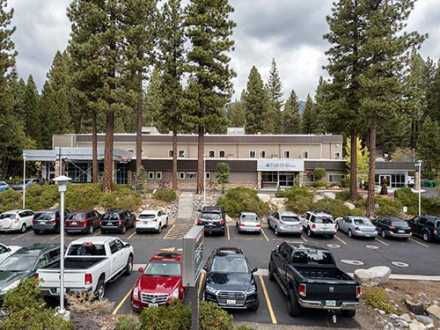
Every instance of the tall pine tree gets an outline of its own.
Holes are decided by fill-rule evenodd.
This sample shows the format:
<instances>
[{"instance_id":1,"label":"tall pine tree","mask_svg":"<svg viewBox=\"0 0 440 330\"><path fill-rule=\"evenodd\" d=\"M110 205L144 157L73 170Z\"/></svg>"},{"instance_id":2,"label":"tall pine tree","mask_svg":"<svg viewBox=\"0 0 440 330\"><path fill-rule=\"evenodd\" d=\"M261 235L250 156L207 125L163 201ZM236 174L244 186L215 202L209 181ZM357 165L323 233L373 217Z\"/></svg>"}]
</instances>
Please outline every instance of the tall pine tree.
<instances>
[{"instance_id":1,"label":"tall pine tree","mask_svg":"<svg viewBox=\"0 0 440 330\"><path fill-rule=\"evenodd\" d=\"M302 120L302 132L305 134L312 134L316 132L317 116L316 110L311 97L308 94L307 98L303 115Z\"/></svg>"},{"instance_id":2,"label":"tall pine tree","mask_svg":"<svg viewBox=\"0 0 440 330\"><path fill-rule=\"evenodd\" d=\"M281 80L275 59L273 58L271 68L269 74L269 78L266 87L270 101L272 113L270 115L274 117L272 119L273 123L273 131L269 133L282 133L282 117L283 99L282 84Z\"/></svg>"},{"instance_id":3,"label":"tall pine tree","mask_svg":"<svg viewBox=\"0 0 440 330\"><path fill-rule=\"evenodd\" d=\"M297 134L301 133L301 116L299 110L298 99L294 90L292 90L289 97L286 101L284 105L284 110L282 113L282 119L283 117L282 123L283 127L282 134Z\"/></svg>"},{"instance_id":4,"label":"tall pine tree","mask_svg":"<svg viewBox=\"0 0 440 330\"><path fill-rule=\"evenodd\" d=\"M190 94L193 99L193 107L192 121L197 128L198 142L197 194L204 190L204 139L205 133L227 122L224 113L224 107L230 97L232 90L231 78L235 75L230 66L230 59L228 55L235 43L231 38L235 24L230 17L233 11L228 0L191 0L186 10L186 32L192 46L188 54L188 69L190 73Z\"/></svg>"},{"instance_id":5,"label":"tall pine tree","mask_svg":"<svg viewBox=\"0 0 440 330\"><path fill-rule=\"evenodd\" d=\"M39 94L35 83L33 79L32 75L30 75L27 80L22 103L24 107L24 117L25 131L26 135L32 139L36 144L39 148L41 145L41 117L39 111L40 111L39 104Z\"/></svg>"},{"instance_id":6,"label":"tall pine tree","mask_svg":"<svg viewBox=\"0 0 440 330\"><path fill-rule=\"evenodd\" d=\"M266 125L265 121L270 113L270 106L268 103L267 95L265 90L263 81L260 74L254 65L251 69L248 79L246 90L243 98L244 100L244 105L246 120L246 133L251 134L262 133L266 131Z\"/></svg>"}]
</instances>

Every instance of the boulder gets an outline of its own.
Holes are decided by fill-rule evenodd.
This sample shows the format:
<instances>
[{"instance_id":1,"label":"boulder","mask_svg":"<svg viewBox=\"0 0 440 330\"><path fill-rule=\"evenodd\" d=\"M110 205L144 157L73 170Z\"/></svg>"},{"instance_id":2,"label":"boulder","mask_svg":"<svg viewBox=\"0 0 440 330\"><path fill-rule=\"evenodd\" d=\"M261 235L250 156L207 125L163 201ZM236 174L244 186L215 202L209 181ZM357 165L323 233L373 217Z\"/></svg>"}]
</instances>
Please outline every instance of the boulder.
<instances>
[{"instance_id":1,"label":"boulder","mask_svg":"<svg viewBox=\"0 0 440 330\"><path fill-rule=\"evenodd\" d=\"M400 319L402 319L402 320L407 322L411 322L412 320L411 316L407 313L403 313L405 314L400 315Z\"/></svg>"},{"instance_id":2,"label":"boulder","mask_svg":"<svg viewBox=\"0 0 440 330\"><path fill-rule=\"evenodd\" d=\"M285 204L287 203L288 199L286 198L272 198L270 201L273 206L279 211L284 211L285 209Z\"/></svg>"},{"instance_id":3,"label":"boulder","mask_svg":"<svg viewBox=\"0 0 440 330\"><path fill-rule=\"evenodd\" d=\"M267 203L271 200L271 196L268 194L261 193L257 194L260 200L266 203Z\"/></svg>"},{"instance_id":4,"label":"boulder","mask_svg":"<svg viewBox=\"0 0 440 330\"><path fill-rule=\"evenodd\" d=\"M332 192L324 192L323 194L324 198L332 199L336 199L336 194Z\"/></svg>"},{"instance_id":5,"label":"boulder","mask_svg":"<svg viewBox=\"0 0 440 330\"><path fill-rule=\"evenodd\" d=\"M314 195L313 198L313 203L315 203L319 202L319 201L324 199L324 197L320 195Z\"/></svg>"},{"instance_id":6,"label":"boulder","mask_svg":"<svg viewBox=\"0 0 440 330\"><path fill-rule=\"evenodd\" d=\"M427 312L431 317L440 321L440 306L438 305L432 305L426 309Z\"/></svg>"},{"instance_id":7,"label":"boulder","mask_svg":"<svg viewBox=\"0 0 440 330\"><path fill-rule=\"evenodd\" d=\"M416 315L416 320L422 323L427 327L433 327L433 319L430 317L423 315Z\"/></svg>"},{"instance_id":8,"label":"boulder","mask_svg":"<svg viewBox=\"0 0 440 330\"><path fill-rule=\"evenodd\" d=\"M386 266L376 266L368 269L358 269L354 271L354 275L355 279L359 281L363 286L370 287L376 286L380 284L386 283L388 281L391 274L391 269Z\"/></svg>"},{"instance_id":9,"label":"boulder","mask_svg":"<svg viewBox=\"0 0 440 330\"><path fill-rule=\"evenodd\" d=\"M425 307L424 303L420 300L409 295L405 295L405 303L410 311L415 314L418 315L424 315L425 311Z\"/></svg>"},{"instance_id":10,"label":"boulder","mask_svg":"<svg viewBox=\"0 0 440 330\"><path fill-rule=\"evenodd\" d=\"M414 320L410 323L409 324L409 330L425 330L426 328L424 324L416 320Z\"/></svg>"},{"instance_id":11,"label":"boulder","mask_svg":"<svg viewBox=\"0 0 440 330\"><path fill-rule=\"evenodd\" d=\"M351 210L355 209L356 207L353 203L346 201L345 203L344 201L344 206Z\"/></svg>"}]
</instances>

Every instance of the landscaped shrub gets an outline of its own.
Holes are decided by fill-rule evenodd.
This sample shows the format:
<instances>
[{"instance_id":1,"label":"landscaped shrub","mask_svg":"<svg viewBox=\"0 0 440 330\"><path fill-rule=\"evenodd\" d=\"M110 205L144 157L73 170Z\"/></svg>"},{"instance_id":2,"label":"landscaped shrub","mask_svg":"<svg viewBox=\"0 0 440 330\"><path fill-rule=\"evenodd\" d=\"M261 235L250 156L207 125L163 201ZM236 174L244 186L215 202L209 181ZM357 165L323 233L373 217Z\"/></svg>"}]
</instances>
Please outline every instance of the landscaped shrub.
<instances>
[{"instance_id":1,"label":"landscaped shrub","mask_svg":"<svg viewBox=\"0 0 440 330\"><path fill-rule=\"evenodd\" d=\"M363 211L359 209L354 209L352 210L345 206L343 201L336 199L324 198L326 199L319 200L318 202L314 203L313 208L317 210L331 214L335 218L347 216L351 215L354 216L360 216L365 215Z\"/></svg>"},{"instance_id":2,"label":"landscaped shrub","mask_svg":"<svg viewBox=\"0 0 440 330\"><path fill-rule=\"evenodd\" d=\"M10 210L17 209L22 207L22 193L17 192L13 190L9 190L1 192L0 193L0 212L4 212Z\"/></svg>"},{"instance_id":3,"label":"landscaped shrub","mask_svg":"<svg viewBox=\"0 0 440 330\"><path fill-rule=\"evenodd\" d=\"M56 185L43 185L35 184L31 186L26 190L26 207L35 210L41 210L53 207L57 203L59 199L59 193Z\"/></svg>"},{"instance_id":4,"label":"landscaped shrub","mask_svg":"<svg viewBox=\"0 0 440 330\"><path fill-rule=\"evenodd\" d=\"M219 307L215 304L211 302L202 302L200 309L200 328L203 330L228 330L233 329L233 319L231 315Z\"/></svg>"},{"instance_id":5,"label":"landscaped shrub","mask_svg":"<svg viewBox=\"0 0 440 330\"><path fill-rule=\"evenodd\" d=\"M412 192L410 188L402 188L395 191L395 198L400 202L402 206L408 207L408 214L414 215L418 214L418 200L419 198L417 193ZM422 196L421 200L422 208L422 213L426 214L435 215L440 215L440 198L427 198Z\"/></svg>"},{"instance_id":6,"label":"landscaped shrub","mask_svg":"<svg viewBox=\"0 0 440 330\"><path fill-rule=\"evenodd\" d=\"M102 193L99 202L99 206L106 208L120 208L129 210L134 211L141 205L142 201L140 195L134 192L128 188L121 188L111 193Z\"/></svg>"},{"instance_id":7,"label":"landscaped shrub","mask_svg":"<svg viewBox=\"0 0 440 330\"><path fill-rule=\"evenodd\" d=\"M137 316L128 314L130 315L126 315L119 317L117 323L115 327L115 330L140 330L142 329L140 320Z\"/></svg>"},{"instance_id":8,"label":"landscaped shrub","mask_svg":"<svg viewBox=\"0 0 440 330\"><path fill-rule=\"evenodd\" d=\"M399 216L402 210L402 204L396 199L392 199L385 197L376 197L376 202L379 207L376 210L376 215L381 216Z\"/></svg>"},{"instance_id":9,"label":"landscaped shrub","mask_svg":"<svg viewBox=\"0 0 440 330\"><path fill-rule=\"evenodd\" d=\"M177 195L176 193L173 189L167 188L158 188L153 194L153 198L159 200L167 202L172 202L176 200L177 199Z\"/></svg>"},{"instance_id":10,"label":"landscaped shrub","mask_svg":"<svg viewBox=\"0 0 440 330\"><path fill-rule=\"evenodd\" d=\"M326 174L326 170L323 168L315 168L313 171L313 173L314 181L318 181L325 180Z\"/></svg>"},{"instance_id":11,"label":"landscaped shrub","mask_svg":"<svg viewBox=\"0 0 440 330\"><path fill-rule=\"evenodd\" d=\"M7 317L0 322L0 329L6 330L27 329L62 330L69 330L73 329L73 325L56 314L55 311L47 307L44 301L41 297L36 278L32 278L22 281L18 287L8 292L3 300L2 310L6 312Z\"/></svg>"},{"instance_id":12,"label":"landscaped shrub","mask_svg":"<svg viewBox=\"0 0 440 330\"><path fill-rule=\"evenodd\" d=\"M348 201L352 198L351 197L350 191L346 190L342 190L344 191L336 192L336 199L343 201Z\"/></svg>"},{"instance_id":13,"label":"landscaped shrub","mask_svg":"<svg viewBox=\"0 0 440 330\"><path fill-rule=\"evenodd\" d=\"M101 186L98 184L72 184L67 188L66 195L66 199L65 204L67 209L74 210L81 210L92 209L98 205L102 194Z\"/></svg>"},{"instance_id":14,"label":"landscaped shrub","mask_svg":"<svg viewBox=\"0 0 440 330\"><path fill-rule=\"evenodd\" d=\"M226 213L232 217L238 217L241 212L254 212L261 216L269 213L270 209L268 204L260 200L257 194L257 191L253 189L242 187L239 187L228 190L226 194L220 197L217 203L224 208Z\"/></svg>"},{"instance_id":15,"label":"landscaped shrub","mask_svg":"<svg viewBox=\"0 0 440 330\"><path fill-rule=\"evenodd\" d=\"M380 309L381 310L388 314L396 313L396 309L394 305L390 301L384 289L379 287L374 287L370 288L363 288L362 299L369 305L374 308Z\"/></svg>"},{"instance_id":16,"label":"landscaped shrub","mask_svg":"<svg viewBox=\"0 0 440 330\"><path fill-rule=\"evenodd\" d=\"M313 194L308 188L304 187L293 187L288 189L279 191L276 193L276 197L282 197L290 199L288 200L293 200L300 197L304 197L312 199L313 198Z\"/></svg>"}]
</instances>

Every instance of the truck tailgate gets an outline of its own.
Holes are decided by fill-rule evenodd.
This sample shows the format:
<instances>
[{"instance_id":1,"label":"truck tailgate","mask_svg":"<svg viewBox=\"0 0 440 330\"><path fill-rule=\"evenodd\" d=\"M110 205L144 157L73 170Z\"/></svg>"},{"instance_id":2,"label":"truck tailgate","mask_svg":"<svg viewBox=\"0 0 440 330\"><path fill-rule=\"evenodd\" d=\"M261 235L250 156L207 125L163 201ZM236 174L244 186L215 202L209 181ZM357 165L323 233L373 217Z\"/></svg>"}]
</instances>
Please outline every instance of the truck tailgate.
<instances>
[{"instance_id":1,"label":"truck tailgate","mask_svg":"<svg viewBox=\"0 0 440 330\"><path fill-rule=\"evenodd\" d=\"M357 301L356 294L356 284L348 282L345 283L341 282L333 282L329 281L327 282L311 281L307 283L307 290L305 299L310 300L332 300L353 301Z\"/></svg>"},{"instance_id":2,"label":"truck tailgate","mask_svg":"<svg viewBox=\"0 0 440 330\"><path fill-rule=\"evenodd\" d=\"M56 288L60 286L60 273L59 269L38 269L38 274L40 282L40 287L51 288ZM84 279L84 274L88 271L84 270L68 270L68 269L64 271L64 286L67 288L79 288L85 286Z\"/></svg>"}]
</instances>

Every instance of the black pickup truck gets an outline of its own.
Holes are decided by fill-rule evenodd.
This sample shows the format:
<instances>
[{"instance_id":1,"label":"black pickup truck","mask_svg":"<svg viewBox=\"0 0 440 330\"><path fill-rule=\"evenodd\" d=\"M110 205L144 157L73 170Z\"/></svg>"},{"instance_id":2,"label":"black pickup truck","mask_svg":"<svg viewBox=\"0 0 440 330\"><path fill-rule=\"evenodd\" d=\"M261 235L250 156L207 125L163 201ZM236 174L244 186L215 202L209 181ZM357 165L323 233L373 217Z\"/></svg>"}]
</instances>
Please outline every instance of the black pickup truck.
<instances>
[{"instance_id":1,"label":"black pickup truck","mask_svg":"<svg viewBox=\"0 0 440 330\"><path fill-rule=\"evenodd\" d=\"M332 312L341 311L343 316L350 317L354 317L361 293L361 286L347 274L337 268L334 258L329 251L318 247L300 244L291 244L284 242L272 251L269 264L269 280L276 280L281 289L288 298L288 311L291 316L299 316L304 308L327 310Z\"/></svg>"}]
</instances>

